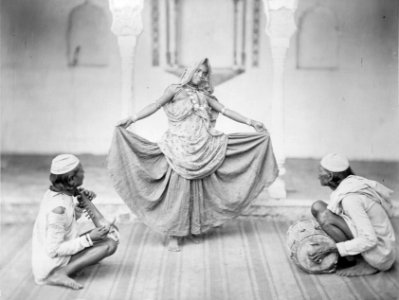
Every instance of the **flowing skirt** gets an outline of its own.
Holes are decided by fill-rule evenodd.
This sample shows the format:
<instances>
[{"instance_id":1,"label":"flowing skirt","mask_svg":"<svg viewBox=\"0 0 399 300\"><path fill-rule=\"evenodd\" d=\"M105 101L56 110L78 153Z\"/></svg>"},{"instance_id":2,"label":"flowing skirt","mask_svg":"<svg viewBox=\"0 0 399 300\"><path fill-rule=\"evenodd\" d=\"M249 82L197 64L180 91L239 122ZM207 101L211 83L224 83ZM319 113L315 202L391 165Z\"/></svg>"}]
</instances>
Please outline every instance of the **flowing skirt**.
<instances>
[{"instance_id":1,"label":"flowing skirt","mask_svg":"<svg viewBox=\"0 0 399 300\"><path fill-rule=\"evenodd\" d=\"M209 176L199 179L185 179L172 169L157 144L149 141L121 127L116 127L108 158L108 167L115 189L135 215L148 226L158 232L169 235L178 236L186 236L190 234L200 234L229 220L240 215L243 210L248 207L264 188L270 185L278 175L278 169L274 155L269 134L265 133L241 133L229 134L225 159L219 168Z\"/></svg>"}]
</instances>

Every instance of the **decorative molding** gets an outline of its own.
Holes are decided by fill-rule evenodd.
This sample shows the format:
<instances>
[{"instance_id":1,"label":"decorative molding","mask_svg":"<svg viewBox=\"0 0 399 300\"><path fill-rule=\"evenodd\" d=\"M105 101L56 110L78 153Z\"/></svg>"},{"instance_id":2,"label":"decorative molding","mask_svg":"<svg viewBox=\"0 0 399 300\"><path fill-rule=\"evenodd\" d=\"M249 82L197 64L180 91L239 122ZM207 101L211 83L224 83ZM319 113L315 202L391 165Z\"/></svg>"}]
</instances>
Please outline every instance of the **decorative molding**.
<instances>
[{"instance_id":1,"label":"decorative molding","mask_svg":"<svg viewBox=\"0 0 399 300\"><path fill-rule=\"evenodd\" d=\"M298 0L262 0L265 2L267 1L267 5L269 8L269 10L274 11L278 10L282 8L285 8L291 11L296 11L298 3Z\"/></svg>"},{"instance_id":2,"label":"decorative molding","mask_svg":"<svg viewBox=\"0 0 399 300\"><path fill-rule=\"evenodd\" d=\"M165 0L165 26L161 26L166 29L159 34L165 34L165 50L164 54L166 63L165 70L170 73L180 76L186 67L185 63L181 60L185 50L188 51L186 46L182 41L182 31L183 9L182 5L190 5L190 1L174 0ZM232 25L233 38L231 52L231 65L227 65L222 67L213 67L213 81L215 85L222 83L244 72L246 61L246 35L247 13L247 0L230 0L232 4L233 9L232 13L234 17ZM153 0L152 4L156 5Z\"/></svg>"},{"instance_id":3,"label":"decorative molding","mask_svg":"<svg viewBox=\"0 0 399 300\"><path fill-rule=\"evenodd\" d=\"M151 26L152 32L152 65L155 66L159 66L160 64L160 30L159 32L160 24L160 9L159 0L151 0L151 20L152 28Z\"/></svg>"},{"instance_id":4,"label":"decorative molding","mask_svg":"<svg viewBox=\"0 0 399 300\"><path fill-rule=\"evenodd\" d=\"M110 8L113 17L113 21L111 26L111 30L115 35L120 36L138 36L142 33L143 29L143 23L141 14L143 7L143 0L109 0Z\"/></svg>"},{"instance_id":5,"label":"decorative molding","mask_svg":"<svg viewBox=\"0 0 399 300\"><path fill-rule=\"evenodd\" d=\"M179 21L181 18L181 8L180 10L181 2L178 0L166 0L166 27L165 25L166 31L166 61L169 67L174 68L179 66L178 54L179 46L178 44L180 31Z\"/></svg>"},{"instance_id":6,"label":"decorative molding","mask_svg":"<svg viewBox=\"0 0 399 300\"><path fill-rule=\"evenodd\" d=\"M247 0L232 0L234 5L233 12L234 17L233 20L233 26L234 30L233 39L233 64L235 68L242 68L245 66L246 58L246 18L247 18L246 14Z\"/></svg>"},{"instance_id":7,"label":"decorative molding","mask_svg":"<svg viewBox=\"0 0 399 300\"><path fill-rule=\"evenodd\" d=\"M252 20L253 18L252 25L252 65L253 67L257 67L259 66L259 62L260 40L261 36L260 32L261 32L260 28L261 10L261 0L253 0L253 15Z\"/></svg>"}]
</instances>

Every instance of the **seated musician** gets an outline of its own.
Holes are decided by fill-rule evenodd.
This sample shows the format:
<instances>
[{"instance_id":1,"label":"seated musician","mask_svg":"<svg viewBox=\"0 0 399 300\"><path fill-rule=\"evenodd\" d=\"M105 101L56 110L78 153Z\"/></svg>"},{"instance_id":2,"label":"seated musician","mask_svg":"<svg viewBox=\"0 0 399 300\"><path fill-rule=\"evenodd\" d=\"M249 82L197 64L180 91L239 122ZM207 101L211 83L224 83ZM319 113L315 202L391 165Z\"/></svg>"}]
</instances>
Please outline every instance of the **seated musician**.
<instances>
[{"instance_id":1,"label":"seated musician","mask_svg":"<svg viewBox=\"0 0 399 300\"><path fill-rule=\"evenodd\" d=\"M344 276L355 276L366 275L390 269L396 260L395 245L395 234L390 219L392 208L390 200L391 190L379 183L353 174L347 159L339 154L332 153L327 155L320 161L319 178L321 185L330 187L333 191L328 205L322 201L316 201L312 206L311 210L313 215L324 230L336 243L334 247L323 247L308 255L310 259L319 264L327 254L335 252L339 254L342 262L346 260L347 264L337 270L337 274Z\"/></svg>"},{"instance_id":2,"label":"seated musician","mask_svg":"<svg viewBox=\"0 0 399 300\"><path fill-rule=\"evenodd\" d=\"M112 226L97 227L85 235L79 236L78 219L83 211L75 201L77 197L85 197L91 200L95 197L94 193L81 188L84 177L84 170L78 158L70 154L61 154L54 158L51 165L50 176L51 185L44 195L37 218L34 224L32 242L32 269L36 284L47 284L63 286L74 289L84 288L70 276L90 265L94 264L111 255L116 251L118 243L115 239L109 238L108 234Z\"/></svg>"}]
</instances>

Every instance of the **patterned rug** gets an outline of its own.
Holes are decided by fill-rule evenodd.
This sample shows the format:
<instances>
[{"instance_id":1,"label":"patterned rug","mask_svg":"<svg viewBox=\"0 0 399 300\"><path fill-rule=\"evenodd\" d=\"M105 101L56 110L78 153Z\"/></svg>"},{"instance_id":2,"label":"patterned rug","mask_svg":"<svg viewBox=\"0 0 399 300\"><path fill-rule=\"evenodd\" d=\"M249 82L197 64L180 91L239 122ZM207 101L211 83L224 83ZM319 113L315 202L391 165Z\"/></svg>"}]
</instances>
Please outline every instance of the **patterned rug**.
<instances>
[{"instance_id":1,"label":"patterned rug","mask_svg":"<svg viewBox=\"0 0 399 300\"><path fill-rule=\"evenodd\" d=\"M273 299L346 299L399 299L399 268L398 261L392 270L375 275L352 278L345 278L334 275L312 275L302 272L290 261L286 241L286 232L290 223L270 218L239 218L206 235L196 243L190 240L185 240L180 253L168 252L164 246L164 237L151 231L141 223L121 224L121 243L116 253L99 264L89 267L76 276L76 280L85 285L83 290L75 291L60 287L48 286L38 286L34 284L30 265L31 243L30 239L32 226L22 225L2 226L1 237L0 280L0 299L54 299L59 300L82 299L112 299L165 300L226 299L230 300ZM395 230L399 233L399 219L394 219Z\"/></svg>"}]
</instances>

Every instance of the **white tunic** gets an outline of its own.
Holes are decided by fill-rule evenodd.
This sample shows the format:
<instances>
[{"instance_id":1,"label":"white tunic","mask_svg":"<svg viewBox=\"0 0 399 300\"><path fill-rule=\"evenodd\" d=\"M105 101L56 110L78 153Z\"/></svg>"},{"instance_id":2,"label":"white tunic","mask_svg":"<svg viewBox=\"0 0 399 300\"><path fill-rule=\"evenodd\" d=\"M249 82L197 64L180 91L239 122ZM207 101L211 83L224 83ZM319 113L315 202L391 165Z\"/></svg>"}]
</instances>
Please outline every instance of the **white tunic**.
<instances>
[{"instance_id":1,"label":"white tunic","mask_svg":"<svg viewBox=\"0 0 399 300\"><path fill-rule=\"evenodd\" d=\"M46 279L54 269L67 265L72 255L79 252L90 245L89 241L83 236L79 238L78 227L75 215L75 206L73 197L48 190L43 197L39 212L33 228L32 245L32 269L36 284L42 284L46 283ZM51 211L58 206L65 208L64 214L57 214Z\"/></svg>"},{"instance_id":2,"label":"white tunic","mask_svg":"<svg viewBox=\"0 0 399 300\"><path fill-rule=\"evenodd\" d=\"M331 195L331 200L328 207L331 211L342 216L348 225L354 237L352 240L341 242L336 244L340 255L344 256L361 254L368 263L375 268L382 271L388 270L394 263L396 258L395 239L395 233L389 218L389 208L391 205L389 198L392 191L381 184L364 178L359 176L350 176L345 179Z\"/></svg>"}]
</instances>

